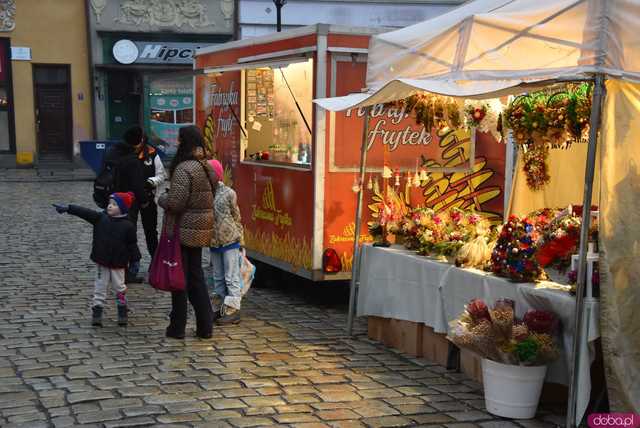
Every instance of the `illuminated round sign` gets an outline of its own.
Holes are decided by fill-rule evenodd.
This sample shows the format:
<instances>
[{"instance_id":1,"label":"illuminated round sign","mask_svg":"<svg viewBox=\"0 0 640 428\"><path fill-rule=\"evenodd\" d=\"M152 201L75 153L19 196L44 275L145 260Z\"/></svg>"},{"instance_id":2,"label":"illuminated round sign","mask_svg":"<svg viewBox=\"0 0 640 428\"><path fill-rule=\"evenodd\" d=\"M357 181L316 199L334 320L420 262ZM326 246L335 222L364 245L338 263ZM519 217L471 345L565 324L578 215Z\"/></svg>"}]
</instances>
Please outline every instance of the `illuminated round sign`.
<instances>
[{"instance_id":1,"label":"illuminated round sign","mask_svg":"<svg viewBox=\"0 0 640 428\"><path fill-rule=\"evenodd\" d=\"M112 52L114 57L119 63L124 64L132 64L137 60L139 52L137 46L132 41L124 39L125 40L120 40L113 45Z\"/></svg>"}]
</instances>

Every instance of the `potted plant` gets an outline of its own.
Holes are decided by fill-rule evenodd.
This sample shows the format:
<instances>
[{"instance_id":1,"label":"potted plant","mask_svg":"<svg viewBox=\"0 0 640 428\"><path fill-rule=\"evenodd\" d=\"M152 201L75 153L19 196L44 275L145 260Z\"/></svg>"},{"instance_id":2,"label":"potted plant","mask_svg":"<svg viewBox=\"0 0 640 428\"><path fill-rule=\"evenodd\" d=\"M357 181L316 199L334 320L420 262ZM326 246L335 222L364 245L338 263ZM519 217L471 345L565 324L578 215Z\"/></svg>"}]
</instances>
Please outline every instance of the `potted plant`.
<instances>
[{"instance_id":1,"label":"potted plant","mask_svg":"<svg viewBox=\"0 0 640 428\"><path fill-rule=\"evenodd\" d=\"M470 302L461 316L450 324L449 340L458 346L476 353L482 357L483 382L486 408L488 412L503 417L521 419L534 418L547 369L547 364L557 358L559 353L553 335L557 325L557 318L552 312L541 310L529 310L520 321L515 317L515 304L512 300L504 299L498 300L491 310L480 298Z\"/></svg>"}]
</instances>

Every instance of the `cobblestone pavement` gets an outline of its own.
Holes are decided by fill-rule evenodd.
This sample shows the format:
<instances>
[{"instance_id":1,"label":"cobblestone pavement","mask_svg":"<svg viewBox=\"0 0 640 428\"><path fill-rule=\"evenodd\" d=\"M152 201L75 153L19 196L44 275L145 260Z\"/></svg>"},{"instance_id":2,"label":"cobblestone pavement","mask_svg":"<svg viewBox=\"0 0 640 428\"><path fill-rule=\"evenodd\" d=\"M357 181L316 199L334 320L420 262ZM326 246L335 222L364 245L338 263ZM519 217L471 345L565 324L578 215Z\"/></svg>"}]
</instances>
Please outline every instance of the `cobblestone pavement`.
<instances>
[{"instance_id":1,"label":"cobblestone pavement","mask_svg":"<svg viewBox=\"0 0 640 428\"><path fill-rule=\"evenodd\" d=\"M270 426L337 427L455 426L460 427L544 427L562 423L562 417L542 410L538 420L518 423L497 419L485 412L480 385L424 360L408 358L367 340L360 322L356 338L348 338L343 331L346 316L344 304L319 304L305 292L267 288L254 288L245 302L243 320L238 326L218 327L212 340L187 339L182 342L163 338L169 305L168 296L142 284L130 286L129 298L134 310L127 329L115 326L115 306L107 308L105 328L91 328L87 317L94 270L89 258L91 228L79 219L54 213L50 202L75 202L90 205L90 183L0 183L0 384L0 426L90 426L117 427L154 425L232 427Z\"/></svg>"}]
</instances>

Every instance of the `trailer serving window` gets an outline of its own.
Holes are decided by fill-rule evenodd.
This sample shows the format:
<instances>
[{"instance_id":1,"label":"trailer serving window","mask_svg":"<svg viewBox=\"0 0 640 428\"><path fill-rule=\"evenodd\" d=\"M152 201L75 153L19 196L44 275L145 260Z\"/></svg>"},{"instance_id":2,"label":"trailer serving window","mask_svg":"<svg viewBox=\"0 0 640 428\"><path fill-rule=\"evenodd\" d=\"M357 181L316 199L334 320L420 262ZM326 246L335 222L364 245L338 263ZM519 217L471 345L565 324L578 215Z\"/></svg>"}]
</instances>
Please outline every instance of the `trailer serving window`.
<instances>
[{"instance_id":1,"label":"trailer serving window","mask_svg":"<svg viewBox=\"0 0 640 428\"><path fill-rule=\"evenodd\" d=\"M244 70L244 121L247 137L244 147L244 159L261 162L293 164L304 167L310 167L312 135L311 129L313 86L313 59L285 65L248 69Z\"/></svg>"}]
</instances>

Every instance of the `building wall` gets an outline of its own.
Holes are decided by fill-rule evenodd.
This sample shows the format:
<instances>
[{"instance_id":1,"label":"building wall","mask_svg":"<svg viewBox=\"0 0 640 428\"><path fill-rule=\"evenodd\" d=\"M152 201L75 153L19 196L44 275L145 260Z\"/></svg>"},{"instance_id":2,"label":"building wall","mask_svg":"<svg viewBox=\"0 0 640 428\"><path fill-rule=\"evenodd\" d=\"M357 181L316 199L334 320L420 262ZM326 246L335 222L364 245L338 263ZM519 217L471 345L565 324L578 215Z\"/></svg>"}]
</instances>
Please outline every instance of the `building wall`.
<instances>
[{"instance_id":1,"label":"building wall","mask_svg":"<svg viewBox=\"0 0 640 428\"><path fill-rule=\"evenodd\" d=\"M78 141L92 138L91 90L88 57L85 6L85 0L18 0L16 4L15 30L8 32L1 32L0 36L10 37L12 47L31 47L32 61L12 61L15 121L16 155L23 167L37 163L37 151L35 117L33 75L33 64L69 64L71 72L71 93L72 105L74 154L78 152Z\"/></svg>"},{"instance_id":2,"label":"building wall","mask_svg":"<svg viewBox=\"0 0 640 428\"><path fill-rule=\"evenodd\" d=\"M404 27L427 20L446 12L463 3L463 0L304 0L288 1L282 10L282 19L283 31L289 28L320 23L364 27L387 27L391 29ZM239 20L240 38L256 37L276 31L276 9L272 0L239 0Z\"/></svg>"}]
</instances>

